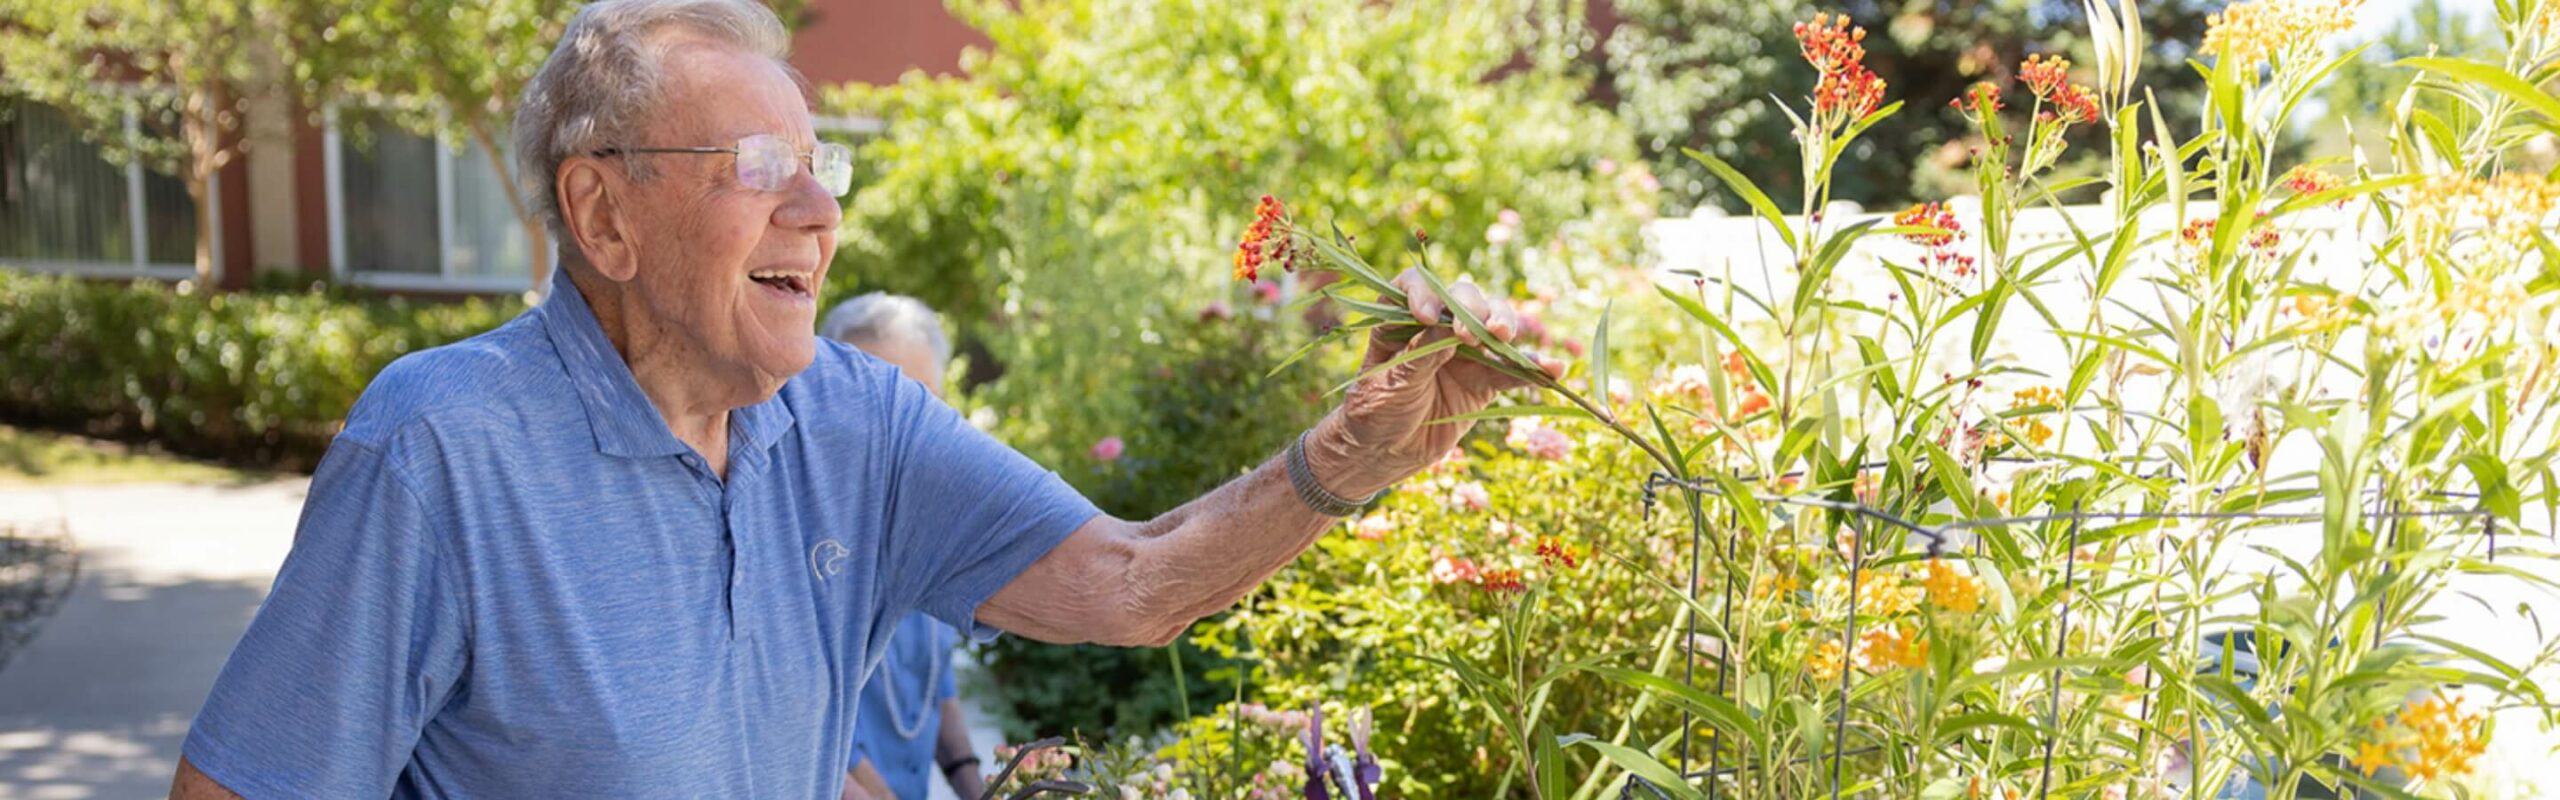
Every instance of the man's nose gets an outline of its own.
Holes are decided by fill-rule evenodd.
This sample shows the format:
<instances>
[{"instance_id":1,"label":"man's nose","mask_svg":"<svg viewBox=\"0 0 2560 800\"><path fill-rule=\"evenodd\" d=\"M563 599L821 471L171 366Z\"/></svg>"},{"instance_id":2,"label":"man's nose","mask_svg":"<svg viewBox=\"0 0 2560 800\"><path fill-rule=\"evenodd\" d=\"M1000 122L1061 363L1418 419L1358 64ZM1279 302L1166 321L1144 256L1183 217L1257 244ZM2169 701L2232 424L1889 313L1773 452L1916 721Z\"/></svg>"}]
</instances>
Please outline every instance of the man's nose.
<instances>
[{"instance_id":1,"label":"man's nose","mask_svg":"<svg viewBox=\"0 0 2560 800\"><path fill-rule=\"evenodd\" d=\"M804 166L784 190L786 198L774 215L775 224L788 228L813 231L831 230L840 223L842 210L837 198L820 183L811 171Z\"/></svg>"}]
</instances>

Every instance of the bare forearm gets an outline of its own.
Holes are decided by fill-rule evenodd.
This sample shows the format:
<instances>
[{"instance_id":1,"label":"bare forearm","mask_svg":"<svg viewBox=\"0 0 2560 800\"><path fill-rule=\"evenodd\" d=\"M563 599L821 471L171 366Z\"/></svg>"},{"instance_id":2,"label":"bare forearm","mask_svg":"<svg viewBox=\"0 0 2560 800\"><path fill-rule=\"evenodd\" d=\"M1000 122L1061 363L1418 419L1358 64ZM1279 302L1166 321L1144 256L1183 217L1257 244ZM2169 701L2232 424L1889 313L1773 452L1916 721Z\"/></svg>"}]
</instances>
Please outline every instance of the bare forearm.
<instances>
[{"instance_id":1,"label":"bare forearm","mask_svg":"<svg viewBox=\"0 0 2560 800\"><path fill-rule=\"evenodd\" d=\"M973 800L985 792L981 764L975 763L975 749L968 733L967 723L961 706L956 699L943 700L941 725L936 748L936 769L942 772L956 795L966 800ZM958 770L947 769L946 765L960 764L970 762Z\"/></svg>"},{"instance_id":2,"label":"bare forearm","mask_svg":"<svg viewBox=\"0 0 2560 800\"><path fill-rule=\"evenodd\" d=\"M1141 524L1102 518L1089 523L1002 590L982 609L981 619L1008 631L1044 641L1163 646L1198 619L1228 607L1307 548L1335 519L1316 513L1297 497L1278 458L1173 511Z\"/></svg>"},{"instance_id":3,"label":"bare forearm","mask_svg":"<svg viewBox=\"0 0 2560 800\"><path fill-rule=\"evenodd\" d=\"M1144 547L1130 572L1135 609L1171 628L1168 637L1198 619L1230 607L1308 548L1336 519L1316 513L1297 497L1279 458L1146 526Z\"/></svg>"},{"instance_id":4,"label":"bare forearm","mask_svg":"<svg viewBox=\"0 0 2560 800\"><path fill-rule=\"evenodd\" d=\"M199 770L189 761L181 757L170 793L171 800L240 800L240 795L230 791Z\"/></svg>"}]
</instances>

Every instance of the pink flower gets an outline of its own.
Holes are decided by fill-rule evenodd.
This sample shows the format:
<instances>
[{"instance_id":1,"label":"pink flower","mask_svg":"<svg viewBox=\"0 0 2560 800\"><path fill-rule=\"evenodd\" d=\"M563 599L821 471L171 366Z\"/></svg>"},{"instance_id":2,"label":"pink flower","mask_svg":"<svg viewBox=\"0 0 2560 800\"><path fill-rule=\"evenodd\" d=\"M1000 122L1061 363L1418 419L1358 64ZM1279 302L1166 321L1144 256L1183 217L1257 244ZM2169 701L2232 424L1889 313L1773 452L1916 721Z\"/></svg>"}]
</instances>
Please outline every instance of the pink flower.
<instances>
[{"instance_id":1,"label":"pink flower","mask_svg":"<svg viewBox=\"0 0 2560 800\"><path fill-rule=\"evenodd\" d=\"M1214 301L1202 308L1198 313L1199 321L1206 322L1225 320L1232 317L1232 310L1224 301Z\"/></svg>"},{"instance_id":2,"label":"pink flower","mask_svg":"<svg viewBox=\"0 0 2560 800\"><path fill-rule=\"evenodd\" d=\"M1597 171L1600 175L1605 176L1614 174L1618 168L1619 164L1612 159L1603 158L1597 161L1595 165Z\"/></svg>"},{"instance_id":3,"label":"pink flower","mask_svg":"<svg viewBox=\"0 0 2560 800\"><path fill-rule=\"evenodd\" d=\"M1429 572L1430 579L1436 584L1472 583L1477 580L1479 573L1476 565L1468 559L1443 555L1435 558Z\"/></svg>"},{"instance_id":4,"label":"pink flower","mask_svg":"<svg viewBox=\"0 0 2560 800\"><path fill-rule=\"evenodd\" d=\"M1535 417L1514 417L1505 441L1508 446L1521 450L1536 458L1544 460L1558 460L1569 454L1575 445L1570 438L1561 432L1546 426Z\"/></svg>"},{"instance_id":5,"label":"pink flower","mask_svg":"<svg viewBox=\"0 0 2560 800\"><path fill-rule=\"evenodd\" d=\"M1268 280L1262 280L1253 284L1253 289L1257 302L1264 304L1273 304L1279 302L1282 297L1282 289L1278 283Z\"/></svg>"},{"instance_id":6,"label":"pink flower","mask_svg":"<svg viewBox=\"0 0 2560 800\"><path fill-rule=\"evenodd\" d=\"M1452 447L1443 457L1426 471L1435 474L1456 472L1465 468L1467 457L1462 447Z\"/></svg>"},{"instance_id":7,"label":"pink flower","mask_svg":"<svg viewBox=\"0 0 2560 800\"><path fill-rule=\"evenodd\" d=\"M1096 460L1106 462L1118 460L1124 453L1125 445L1122 439L1116 436L1107 436L1095 443L1089 451L1089 455Z\"/></svg>"},{"instance_id":8,"label":"pink flower","mask_svg":"<svg viewBox=\"0 0 2560 800\"><path fill-rule=\"evenodd\" d=\"M1676 367L1669 376L1654 387L1654 393L1703 403L1712 392L1711 377L1703 367L1693 364Z\"/></svg>"},{"instance_id":9,"label":"pink flower","mask_svg":"<svg viewBox=\"0 0 2560 800\"><path fill-rule=\"evenodd\" d=\"M1366 541L1382 541L1394 528L1392 521L1385 514L1374 514L1360 519L1353 529L1355 536Z\"/></svg>"},{"instance_id":10,"label":"pink flower","mask_svg":"<svg viewBox=\"0 0 2560 800\"><path fill-rule=\"evenodd\" d=\"M1489 492L1483 484L1472 480L1455 485L1451 490L1450 500L1467 509L1477 511L1487 510L1490 506Z\"/></svg>"},{"instance_id":11,"label":"pink flower","mask_svg":"<svg viewBox=\"0 0 2560 800\"><path fill-rule=\"evenodd\" d=\"M1515 210L1507 208L1498 211L1497 218L1500 224L1515 227L1522 225L1522 216Z\"/></svg>"}]
</instances>

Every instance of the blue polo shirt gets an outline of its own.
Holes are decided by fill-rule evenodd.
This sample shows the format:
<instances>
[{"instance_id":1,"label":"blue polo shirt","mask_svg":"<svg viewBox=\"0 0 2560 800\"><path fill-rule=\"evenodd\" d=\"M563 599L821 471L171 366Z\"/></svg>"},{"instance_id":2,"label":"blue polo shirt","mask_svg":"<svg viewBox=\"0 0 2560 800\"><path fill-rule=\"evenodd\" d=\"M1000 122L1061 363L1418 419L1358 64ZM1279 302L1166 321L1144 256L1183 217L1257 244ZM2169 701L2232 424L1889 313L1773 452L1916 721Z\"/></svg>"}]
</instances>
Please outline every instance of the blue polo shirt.
<instances>
[{"instance_id":1,"label":"blue polo shirt","mask_svg":"<svg viewBox=\"0 0 2560 800\"><path fill-rule=\"evenodd\" d=\"M973 614L993 594L1098 511L1054 475L981 433L892 367L823 339L814 364L765 402L732 412L726 481L669 432L573 285L562 278L547 303L484 335L399 359L370 384L315 474L290 555L187 735L183 755L214 780L247 797L837 797L863 682L900 618L917 609L979 637L993 635Z\"/></svg>"},{"instance_id":2,"label":"blue polo shirt","mask_svg":"<svg viewBox=\"0 0 2560 800\"><path fill-rule=\"evenodd\" d=\"M936 755L944 701L956 697L953 650L959 642L955 631L925 613L914 613L902 619L886 648L879 670L863 687L860 700L853 764L868 758L897 798L925 798L939 770Z\"/></svg>"}]
</instances>

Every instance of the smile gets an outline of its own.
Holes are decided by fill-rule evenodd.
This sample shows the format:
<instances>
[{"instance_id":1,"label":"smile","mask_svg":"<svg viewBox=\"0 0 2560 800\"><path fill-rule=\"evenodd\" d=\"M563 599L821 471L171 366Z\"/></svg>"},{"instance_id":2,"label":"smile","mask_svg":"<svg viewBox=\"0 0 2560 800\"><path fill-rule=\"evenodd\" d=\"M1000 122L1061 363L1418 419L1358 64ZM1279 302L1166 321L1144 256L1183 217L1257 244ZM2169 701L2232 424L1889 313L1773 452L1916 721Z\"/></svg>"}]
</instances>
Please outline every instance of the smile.
<instances>
[{"instance_id":1,"label":"smile","mask_svg":"<svg viewBox=\"0 0 2560 800\"><path fill-rule=\"evenodd\" d=\"M758 270L750 273L750 279L777 291L802 297L813 297L814 288L811 284L811 274L804 272L777 270Z\"/></svg>"}]
</instances>

